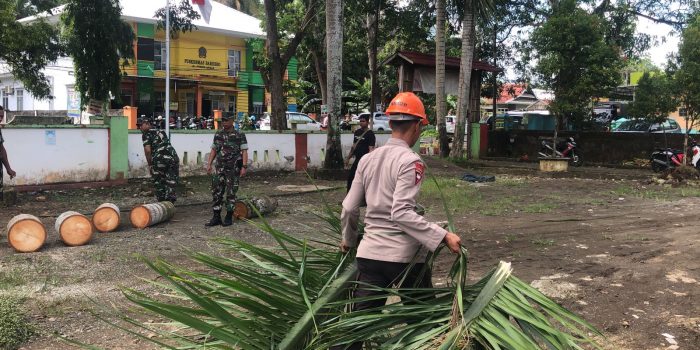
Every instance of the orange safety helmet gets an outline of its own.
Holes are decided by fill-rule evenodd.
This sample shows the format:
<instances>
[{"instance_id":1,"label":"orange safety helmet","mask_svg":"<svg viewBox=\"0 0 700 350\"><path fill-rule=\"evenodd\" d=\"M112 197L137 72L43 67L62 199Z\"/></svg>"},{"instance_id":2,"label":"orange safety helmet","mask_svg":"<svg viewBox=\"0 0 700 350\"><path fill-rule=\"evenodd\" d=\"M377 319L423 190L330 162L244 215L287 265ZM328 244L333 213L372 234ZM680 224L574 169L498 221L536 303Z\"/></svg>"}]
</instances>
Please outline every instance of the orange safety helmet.
<instances>
[{"instance_id":1,"label":"orange safety helmet","mask_svg":"<svg viewBox=\"0 0 700 350\"><path fill-rule=\"evenodd\" d=\"M393 98L385 112L387 115L389 120L412 120L419 119L422 125L428 125L428 121L423 104L419 97L412 92L401 92Z\"/></svg>"}]
</instances>

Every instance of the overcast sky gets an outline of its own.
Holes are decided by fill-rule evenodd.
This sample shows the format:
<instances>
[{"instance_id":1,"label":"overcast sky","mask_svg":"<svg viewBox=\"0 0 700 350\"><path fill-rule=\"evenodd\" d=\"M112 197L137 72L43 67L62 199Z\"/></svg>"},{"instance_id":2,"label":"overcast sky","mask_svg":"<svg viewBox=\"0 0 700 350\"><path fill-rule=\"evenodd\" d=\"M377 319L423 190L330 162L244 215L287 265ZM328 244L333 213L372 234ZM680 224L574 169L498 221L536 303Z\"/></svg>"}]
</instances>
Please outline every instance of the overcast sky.
<instances>
[{"instance_id":1,"label":"overcast sky","mask_svg":"<svg viewBox=\"0 0 700 350\"><path fill-rule=\"evenodd\" d=\"M657 24L644 18L639 18L637 29L639 33L645 33L658 36L659 38L659 45L651 48L648 52L648 56L654 63L656 65L660 67L664 67L667 60L666 56L670 53L678 51L679 38L678 35L670 36L671 29L669 26L662 24ZM665 36L665 42L660 41L662 36Z\"/></svg>"}]
</instances>

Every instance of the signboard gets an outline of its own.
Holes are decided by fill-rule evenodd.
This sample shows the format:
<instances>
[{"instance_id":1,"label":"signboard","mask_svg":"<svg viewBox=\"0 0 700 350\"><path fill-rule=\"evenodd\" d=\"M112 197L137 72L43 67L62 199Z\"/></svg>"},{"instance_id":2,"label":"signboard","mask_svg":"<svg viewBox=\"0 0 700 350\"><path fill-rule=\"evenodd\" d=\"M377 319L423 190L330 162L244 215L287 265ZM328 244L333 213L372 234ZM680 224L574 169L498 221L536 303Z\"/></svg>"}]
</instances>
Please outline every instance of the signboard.
<instances>
[{"instance_id":1,"label":"signboard","mask_svg":"<svg viewBox=\"0 0 700 350\"><path fill-rule=\"evenodd\" d=\"M328 114L328 105L322 104L321 107L321 114Z\"/></svg>"},{"instance_id":2,"label":"signboard","mask_svg":"<svg viewBox=\"0 0 700 350\"><path fill-rule=\"evenodd\" d=\"M98 100L91 99L88 104L87 109L88 113L95 115L99 115L102 114L103 108L103 102Z\"/></svg>"},{"instance_id":3,"label":"signboard","mask_svg":"<svg viewBox=\"0 0 700 350\"><path fill-rule=\"evenodd\" d=\"M213 46L203 46L193 42L188 42L182 45L191 45L187 47L178 48L173 57L177 57L178 63L174 63L179 65L178 70L181 75L185 71L192 75L203 75L228 76L228 51L225 47Z\"/></svg>"},{"instance_id":4,"label":"signboard","mask_svg":"<svg viewBox=\"0 0 700 350\"><path fill-rule=\"evenodd\" d=\"M383 107L381 103L377 104L376 103L375 110L375 111L380 112L384 112Z\"/></svg>"},{"instance_id":5,"label":"signboard","mask_svg":"<svg viewBox=\"0 0 700 350\"><path fill-rule=\"evenodd\" d=\"M56 130L45 130L45 144L48 145L56 145Z\"/></svg>"},{"instance_id":6,"label":"signboard","mask_svg":"<svg viewBox=\"0 0 700 350\"><path fill-rule=\"evenodd\" d=\"M71 118L79 118L81 113L80 104L80 98L79 94L72 86L67 89L67 116Z\"/></svg>"},{"instance_id":7,"label":"signboard","mask_svg":"<svg viewBox=\"0 0 700 350\"><path fill-rule=\"evenodd\" d=\"M175 111L179 110L179 102L175 101L171 101L170 104L170 109L171 111Z\"/></svg>"}]
</instances>

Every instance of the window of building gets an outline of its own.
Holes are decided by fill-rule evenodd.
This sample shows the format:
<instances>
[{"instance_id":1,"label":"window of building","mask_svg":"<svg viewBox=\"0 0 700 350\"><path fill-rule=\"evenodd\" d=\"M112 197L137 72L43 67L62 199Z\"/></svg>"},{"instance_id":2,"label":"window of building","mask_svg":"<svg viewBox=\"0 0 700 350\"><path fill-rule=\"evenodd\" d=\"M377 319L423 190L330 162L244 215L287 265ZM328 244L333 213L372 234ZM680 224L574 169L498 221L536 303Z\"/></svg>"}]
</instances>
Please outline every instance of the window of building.
<instances>
[{"instance_id":1,"label":"window of building","mask_svg":"<svg viewBox=\"0 0 700 350\"><path fill-rule=\"evenodd\" d=\"M228 112L233 114L234 116L236 113L236 98L234 95L230 95L229 97L228 108L227 110Z\"/></svg>"},{"instance_id":2,"label":"window of building","mask_svg":"<svg viewBox=\"0 0 700 350\"><path fill-rule=\"evenodd\" d=\"M685 108L680 108L679 111L679 116L682 117L687 117L687 109Z\"/></svg>"},{"instance_id":3,"label":"window of building","mask_svg":"<svg viewBox=\"0 0 700 350\"><path fill-rule=\"evenodd\" d=\"M23 89L17 89L15 93L16 93L16 110L18 111L22 111L24 110L23 105Z\"/></svg>"},{"instance_id":4,"label":"window of building","mask_svg":"<svg viewBox=\"0 0 700 350\"><path fill-rule=\"evenodd\" d=\"M2 94L2 107L5 109L9 109L9 97L8 93L3 91Z\"/></svg>"},{"instance_id":5,"label":"window of building","mask_svg":"<svg viewBox=\"0 0 700 350\"><path fill-rule=\"evenodd\" d=\"M258 115L262 115L263 111L263 103L259 102L253 102L253 114Z\"/></svg>"},{"instance_id":6,"label":"window of building","mask_svg":"<svg viewBox=\"0 0 700 350\"><path fill-rule=\"evenodd\" d=\"M166 62L165 58L167 57L166 50L166 46L164 42L160 41L154 41L154 70L166 70Z\"/></svg>"},{"instance_id":7,"label":"window of building","mask_svg":"<svg viewBox=\"0 0 700 350\"><path fill-rule=\"evenodd\" d=\"M237 50L229 49L228 52L228 76L232 77L236 77L240 69L241 59L241 51Z\"/></svg>"},{"instance_id":8,"label":"window of building","mask_svg":"<svg viewBox=\"0 0 700 350\"><path fill-rule=\"evenodd\" d=\"M187 93L186 96L186 112L188 116L194 116L195 112L195 94L193 93Z\"/></svg>"},{"instance_id":9,"label":"window of building","mask_svg":"<svg viewBox=\"0 0 700 350\"><path fill-rule=\"evenodd\" d=\"M165 109L165 92L163 91L154 92L155 101L154 110L157 113L164 113Z\"/></svg>"}]
</instances>

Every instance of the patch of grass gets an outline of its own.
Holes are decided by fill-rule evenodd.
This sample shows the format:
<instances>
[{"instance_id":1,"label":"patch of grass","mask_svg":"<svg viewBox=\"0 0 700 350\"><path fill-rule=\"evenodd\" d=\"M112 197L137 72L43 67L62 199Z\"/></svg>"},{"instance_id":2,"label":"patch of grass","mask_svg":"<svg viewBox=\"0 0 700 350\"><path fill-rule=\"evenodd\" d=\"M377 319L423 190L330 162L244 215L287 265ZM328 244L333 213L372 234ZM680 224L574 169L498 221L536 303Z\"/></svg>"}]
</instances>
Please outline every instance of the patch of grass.
<instances>
[{"instance_id":1,"label":"patch of grass","mask_svg":"<svg viewBox=\"0 0 700 350\"><path fill-rule=\"evenodd\" d=\"M439 177L435 177L447 203L447 207L451 209L455 212L463 212L476 209L480 207L482 203L482 197L477 188L470 186L465 182L459 179ZM438 188L432 178L428 178L423 182L418 200L418 202L425 201L431 201L442 202Z\"/></svg>"},{"instance_id":2,"label":"patch of grass","mask_svg":"<svg viewBox=\"0 0 700 350\"><path fill-rule=\"evenodd\" d=\"M525 179L517 178L502 177L498 177L496 180L496 185L498 185L506 187L521 187L527 184L527 182Z\"/></svg>"},{"instance_id":3,"label":"patch of grass","mask_svg":"<svg viewBox=\"0 0 700 350\"><path fill-rule=\"evenodd\" d=\"M533 244L540 247L549 247L553 245L554 245L555 241L552 239L546 239L539 237L541 238L532 239L531 242Z\"/></svg>"},{"instance_id":4,"label":"patch of grass","mask_svg":"<svg viewBox=\"0 0 700 350\"><path fill-rule=\"evenodd\" d=\"M528 213L547 213L552 211L552 210L557 208L557 205L550 203L533 203L522 207L522 211Z\"/></svg>"},{"instance_id":5,"label":"patch of grass","mask_svg":"<svg viewBox=\"0 0 700 350\"><path fill-rule=\"evenodd\" d=\"M89 255L90 259L94 261L99 263L103 262L107 259L108 255L106 251L102 250L98 250L96 251L90 252Z\"/></svg>"},{"instance_id":6,"label":"patch of grass","mask_svg":"<svg viewBox=\"0 0 700 350\"><path fill-rule=\"evenodd\" d=\"M513 234L507 234L505 237L505 241L506 243L510 243L514 241L517 237L517 235Z\"/></svg>"},{"instance_id":7,"label":"patch of grass","mask_svg":"<svg viewBox=\"0 0 700 350\"><path fill-rule=\"evenodd\" d=\"M26 321L23 309L22 301L17 297L5 295L0 298L0 349L14 350L18 348L23 344L28 341L35 332L34 328Z\"/></svg>"},{"instance_id":8,"label":"patch of grass","mask_svg":"<svg viewBox=\"0 0 700 350\"><path fill-rule=\"evenodd\" d=\"M19 286L25 284L25 274L18 269L11 269L4 271L0 271L0 290L4 290Z\"/></svg>"},{"instance_id":9,"label":"patch of grass","mask_svg":"<svg viewBox=\"0 0 700 350\"><path fill-rule=\"evenodd\" d=\"M507 197L503 197L493 201L484 203L479 212L483 215L490 216L498 216L502 215L507 212L514 209L514 202L516 198Z\"/></svg>"}]
</instances>

